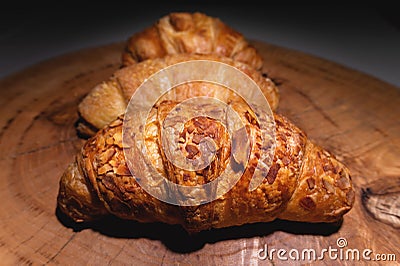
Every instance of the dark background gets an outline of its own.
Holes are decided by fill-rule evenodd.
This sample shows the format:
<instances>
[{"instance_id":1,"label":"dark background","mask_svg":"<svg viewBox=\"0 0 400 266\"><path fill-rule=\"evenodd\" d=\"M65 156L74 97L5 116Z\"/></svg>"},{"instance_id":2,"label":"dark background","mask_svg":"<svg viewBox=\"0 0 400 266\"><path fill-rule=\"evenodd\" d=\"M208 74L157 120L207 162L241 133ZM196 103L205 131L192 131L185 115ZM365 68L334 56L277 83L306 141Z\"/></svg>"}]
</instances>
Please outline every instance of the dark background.
<instances>
[{"instance_id":1,"label":"dark background","mask_svg":"<svg viewBox=\"0 0 400 266\"><path fill-rule=\"evenodd\" d=\"M270 4L266 2L243 1L239 3L227 3L212 1L187 1L141 1L140 4L111 2L104 4L66 4L55 2L49 5L36 2L30 4L12 3L2 7L0 12L0 78L31 65L58 55L81 49L125 40L134 33L152 24L159 18L173 11L200 11L220 19L250 39L255 39L302 51L334 61L374 76L400 87L400 30L399 15L395 7L376 4L355 6L341 5L296 5Z\"/></svg>"}]
</instances>

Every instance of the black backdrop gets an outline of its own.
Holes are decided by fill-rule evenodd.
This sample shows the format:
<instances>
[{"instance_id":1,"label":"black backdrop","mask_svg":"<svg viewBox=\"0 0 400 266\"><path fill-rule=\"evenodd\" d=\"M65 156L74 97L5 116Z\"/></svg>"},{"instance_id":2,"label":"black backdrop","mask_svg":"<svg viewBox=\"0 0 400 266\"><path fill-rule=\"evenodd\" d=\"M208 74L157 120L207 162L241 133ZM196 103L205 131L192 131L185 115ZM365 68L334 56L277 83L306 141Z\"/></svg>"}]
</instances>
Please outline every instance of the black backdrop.
<instances>
[{"instance_id":1,"label":"black backdrop","mask_svg":"<svg viewBox=\"0 0 400 266\"><path fill-rule=\"evenodd\" d=\"M41 4L37 2L25 4L10 1L0 9L0 78L43 60L75 50L125 40L132 34L150 25L160 17L174 11L200 11L219 18L251 39L255 39L299 50L332 60L375 76L400 87L400 28L399 17L396 13L397 8L391 6L375 5L350 6L346 5L295 5L273 4L251 1L242 1L238 3L231 3L202 0L184 1L145 1L125 3L112 2L91 4L77 3L62 3L55 1L49 4Z\"/></svg>"}]
</instances>

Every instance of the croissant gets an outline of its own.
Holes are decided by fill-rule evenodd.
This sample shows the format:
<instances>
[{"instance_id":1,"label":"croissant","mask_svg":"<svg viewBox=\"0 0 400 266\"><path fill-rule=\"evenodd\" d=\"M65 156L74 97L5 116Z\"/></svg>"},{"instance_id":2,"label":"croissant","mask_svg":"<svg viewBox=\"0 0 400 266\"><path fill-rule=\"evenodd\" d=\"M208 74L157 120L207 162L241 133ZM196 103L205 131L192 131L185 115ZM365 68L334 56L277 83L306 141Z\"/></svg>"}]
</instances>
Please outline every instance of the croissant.
<instances>
[{"instance_id":1,"label":"croissant","mask_svg":"<svg viewBox=\"0 0 400 266\"><path fill-rule=\"evenodd\" d=\"M263 60L254 47L249 44L241 34L224 24L220 19L211 17L201 13L172 13L159 19L154 25L132 36L128 41L122 56L123 65L126 66L148 59L163 57L168 54L188 53L193 54L215 54L231 58L249 65L258 70L263 66Z\"/></svg>"},{"instance_id":2,"label":"croissant","mask_svg":"<svg viewBox=\"0 0 400 266\"><path fill-rule=\"evenodd\" d=\"M273 111L278 107L279 97L278 89L272 81L268 78L264 77L257 71L247 65L228 58L215 55L201 55L177 54L175 55L168 55L162 58L150 59L128 67L123 68L115 72L110 79L95 86L83 100L79 103L78 110L82 121L78 125L78 131L84 135L92 136L97 130L102 128L114 120L120 115L124 113L130 99L136 90L145 80L155 73L171 65L192 60L207 60L221 62L235 67L245 73L258 84ZM210 85L201 89L190 89L192 85L189 82L186 87L182 87L177 91L174 99L180 101L186 98L195 96L199 93L206 94L211 97L220 94L220 90L215 86ZM227 100L225 95L222 100Z\"/></svg>"},{"instance_id":3,"label":"croissant","mask_svg":"<svg viewBox=\"0 0 400 266\"><path fill-rule=\"evenodd\" d=\"M180 101L173 101L166 96L158 101L150 111L144 128L123 128L133 117L120 116L89 139L61 177L58 198L58 206L61 211L78 223L96 220L111 214L121 218L144 222L161 222L180 225L191 233L214 228L219 228L259 222L267 222L277 219L307 222L332 222L337 221L352 208L355 195L349 170L331 154L309 140L304 132L280 115L274 114L272 120L275 126L275 149L271 158L271 165L267 172L262 174L262 181L254 190L249 188L258 166L263 163L260 158L268 147L261 143L261 130L254 111L233 94L220 89L231 100L227 103L237 112L245 125L232 134L239 136L245 131L250 147L248 156L241 154L241 142L231 143L229 135L219 121L208 117L197 117L186 122L179 133L179 151L190 160L202 155L201 143L206 138L212 139L215 155L212 160L205 168L193 170L184 168L170 161L162 144L163 130L175 123L165 124L166 118ZM241 176L226 193L218 195L214 200L197 204L173 204L160 199L147 191L142 185L146 183L161 193L182 203L185 198L181 191L172 189L165 180L184 186L192 187L207 184L216 180L227 167L244 170ZM216 190L207 190L203 191L195 189L189 198L205 194L215 195ZM142 129L144 133L144 146L140 146L135 138ZM162 175L163 181L154 184L150 177L156 174ZM199 90L205 85L198 81L190 89ZM216 183L218 188L227 186L225 179ZM128 132L128 141L123 141L123 132ZM239 151L236 156L230 156L234 151Z\"/></svg>"}]
</instances>

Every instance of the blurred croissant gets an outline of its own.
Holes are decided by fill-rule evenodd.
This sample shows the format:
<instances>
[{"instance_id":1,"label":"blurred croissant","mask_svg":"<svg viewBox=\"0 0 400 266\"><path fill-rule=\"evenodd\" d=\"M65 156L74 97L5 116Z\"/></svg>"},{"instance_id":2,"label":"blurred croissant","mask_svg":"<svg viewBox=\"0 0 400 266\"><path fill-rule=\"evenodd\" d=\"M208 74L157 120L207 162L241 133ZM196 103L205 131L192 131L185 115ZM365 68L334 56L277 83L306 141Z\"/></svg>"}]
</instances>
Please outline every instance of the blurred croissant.
<instances>
[{"instance_id":1,"label":"blurred croissant","mask_svg":"<svg viewBox=\"0 0 400 266\"><path fill-rule=\"evenodd\" d=\"M276 109L278 105L279 99L278 89L270 79L264 77L257 71L247 65L228 58L215 55L203 55L178 54L174 55L168 55L162 58L149 59L134 65L117 70L111 78L93 88L89 93L80 103L78 107L79 114L82 119L78 126L78 131L84 135L92 136L97 130L102 128L114 120L120 115L124 113L130 99L136 90L145 80L155 73L171 65L182 62L193 60L208 60L220 62L233 66L242 71L255 81L266 98L272 110ZM204 87L195 89L191 89L193 83L188 83L186 87L182 87L177 91L174 99L180 101L185 98L194 97L200 93L212 97L217 96L221 93L215 86L211 85ZM223 101L229 100L223 94L224 98Z\"/></svg>"},{"instance_id":2,"label":"blurred croissant","mask_svg":"<svg viewBox=\"0 0 400 266\"><path fill-rule=\"evenodd\" d=\"M340 220L352 207L355 195L348 169L332 155L307 139L306 134L282 116L275 114L273 118L276 128L276 146L269 170L263 177L261 184L253 190L249 190L250 182L257 166L263 163L259 158L265 150L260 138L261 130L254 112L230 92L219 87L220 93L231 99L228 105L237 112L244 124L243 128L249 137L250 152L247 163L242 162L243 156L230 156L231 152L241 151L240 143L230 144L230 139L220 121L207 117L197 117L186 122L180 134L179 144L183 155L190 159L202 155L200 144L205 137L211 138L215 146L215 155L208 166L200 170L182 169L167 158L165 148L161 145L162 129L171 126L164 123L167 116L180 101L168 100L168 96L162 97L150 111L144 127L144 141L147 149L140 149L136 142L123 142L122 130L125 122L123 116L119 117L88 140L61 178L58 199L58 205L61 211L77 222L92 221L111 214L121 218L144 222L161 222L181 225L189 232L240 225L248 223L268 222L278 218L287 220L307 222L332 222ZM226 193L212 201L194 206L180 206L164 202L146 192L138 182L151 173L147 170L150 163L164 179L180 185L190 186L203 185L214 180L230 165L243 167L244 171L237 183ZM161 183L156 188L162 193L180 197ZM200 90L209 84L198 82L192 85L191 90ZM134 137L142 128L131 127L130 136ZM128 159L136 170L131 173ZM124 155L131 154L130 160ZM233 132L234 136L240 130ZM224 186L224 182L217 185Z\"/></svg>"},{"instance_id":3,"label":"blurred croissant","mask_svg":"<svg viewBox=\"0 0 400 266\"><path fill-rule=\"evenodd\" d=\"M189 53L190 54L214 54L232 58L236 61L245 63L258 70L263 66L263 60L254 47L251 46L240 33L227 26L217 18L210 17L204 14L196 12L197 13L172 13L159 19L154 25L132 36L128 41L122 56L122 61L124 66L128 66L147 59L159 58L169 54Z\"/></svg>"}]
</instances>

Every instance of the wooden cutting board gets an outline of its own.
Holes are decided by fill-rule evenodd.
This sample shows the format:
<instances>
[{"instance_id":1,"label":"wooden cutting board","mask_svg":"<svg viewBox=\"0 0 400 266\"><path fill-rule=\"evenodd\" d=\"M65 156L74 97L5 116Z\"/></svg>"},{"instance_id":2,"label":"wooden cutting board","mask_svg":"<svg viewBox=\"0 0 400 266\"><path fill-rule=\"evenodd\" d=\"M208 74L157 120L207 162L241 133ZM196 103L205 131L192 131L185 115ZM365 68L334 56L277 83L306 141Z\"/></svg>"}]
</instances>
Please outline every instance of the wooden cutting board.
<instances>
[{"instance_id":1,"label":"wooden cutting board","mask_svg":"<svg viewBox=\"0 0 400 266\"><path fill-rule=\"evenodd\" d=\"M189 237L180 227L161 224L141 224L112 219L86 227L74 226L56 213L56 200L59 179L62 173L84 141L77 136L74 125L77 119L77 104L94 85L110 76L119 66L122 43L79 51L44 62L1 80L0 87L0 264L127 264L240 265L277 265L288 263L279 259L275 252L273 260L260 260L257 255L262 248L292 250L315 249L318 255L325 248L335 248L345 252L349 249L372 249L371 259L378 253L395 255L399 264L400 228L400 90L382 81L331 62L295 51L263 43L254 42L265 59L265 72L278 84L281 94L279 112L285 115L306 132L310 138L335 154L350 167L357 194L355 206L345 217L343 223L335 225L301 223L278 221L210 231ZM332 261L326 253L325 258L316 262L323 265L354 264L352 260L346 261L344 257ZM347 240L347 246L340 249L337 244L339 237Z\"/></svg>"}]
</instances>

